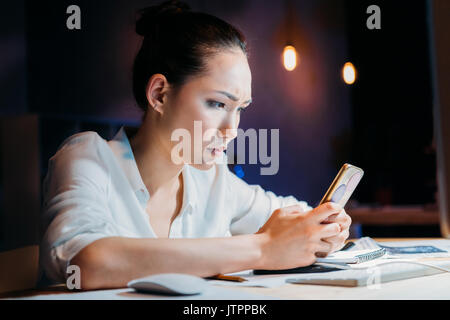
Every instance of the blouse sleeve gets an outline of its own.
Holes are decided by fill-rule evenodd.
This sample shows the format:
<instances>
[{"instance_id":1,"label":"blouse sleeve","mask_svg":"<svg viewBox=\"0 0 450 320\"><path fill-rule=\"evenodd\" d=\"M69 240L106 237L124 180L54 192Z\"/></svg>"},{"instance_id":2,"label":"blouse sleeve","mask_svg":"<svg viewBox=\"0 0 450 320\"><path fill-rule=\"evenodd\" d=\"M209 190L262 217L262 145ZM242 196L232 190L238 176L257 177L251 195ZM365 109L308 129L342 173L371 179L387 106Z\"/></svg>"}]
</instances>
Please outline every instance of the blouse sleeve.
<instances>
[{"instance_id":1,"label":"blouse sleeve","mask_svg":"<svg viewBox=\"0 0 450 320\"><path fill-rule=\"evenodd\" d=\"M114 225L107 203L108 196L109 176L105 167L100 160L96 147L96 138L92 133L84 134L71 137L66 142L49 161L48 172L43 184L44 197L42 223L45 232L41 242L41 266L48 278L57 281L62 281L67 278L67 267L74 256L87 245L98 239L118 234Z\"/></svg>"},{"instance_id":2,"label":"blouse sleeve","mask_svg":"<svg viewBox=\"0 0 450 320\"><path fill-rule=\"evenodd\" d=\"M256 233L270 217L274 210L296 204L300 205L304 212L313 209L304 201L299 201L295 196L278 196L272 192L264 190L261 186L248 184L227 169L229 192L233 195L235 207L233 211L237 213L231 221L230 230L231 235Z\"/></svg>"}]
</instances>

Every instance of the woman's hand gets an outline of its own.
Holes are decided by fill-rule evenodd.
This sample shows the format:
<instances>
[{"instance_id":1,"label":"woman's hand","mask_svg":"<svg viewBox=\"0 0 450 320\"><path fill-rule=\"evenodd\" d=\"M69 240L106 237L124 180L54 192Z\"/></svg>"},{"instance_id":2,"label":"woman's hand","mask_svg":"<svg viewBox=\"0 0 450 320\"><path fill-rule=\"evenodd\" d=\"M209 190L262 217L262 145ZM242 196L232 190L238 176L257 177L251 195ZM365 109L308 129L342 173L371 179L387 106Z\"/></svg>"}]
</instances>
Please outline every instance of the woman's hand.
<instances>
[{"instance_id":1,"label":"woman's hand","mask_svg":"<svg viewBox=\"0 0 450 320\"><path fill-rule=\"evenodd\" d=\"M349 236L349 229L352 221L350 216L346 213L344 209L343 209L337 214L332 215L323 221L324 224L331 223L338 223L340 227L341 231L335 236L325 238L321 239L331 244L332 250L328 253L331 253L339 250L345 245L345 241Z\"/></svg>"},{"instance_id":2,"label":"woman's hand","mask_svg":"<svg viewBox=\"0 0 450 320\"><path fill-rule=\"evenodd\" d=\"M333 214L338 216L343 209L337 204L333 203L325 203L307 212L303 212L301 206L295 205L278 209L274 211L269 219L266 223L256 234L261 240L262 256L260 265L260 269L284 269L310 265L316 261L316 253L321 252L328 253L332 251L335 238L342 232L339 223L331 221L327 223L322 223ZM324 241L323 239L332 239L332 241Z\"/></svg>"}]
</instances>

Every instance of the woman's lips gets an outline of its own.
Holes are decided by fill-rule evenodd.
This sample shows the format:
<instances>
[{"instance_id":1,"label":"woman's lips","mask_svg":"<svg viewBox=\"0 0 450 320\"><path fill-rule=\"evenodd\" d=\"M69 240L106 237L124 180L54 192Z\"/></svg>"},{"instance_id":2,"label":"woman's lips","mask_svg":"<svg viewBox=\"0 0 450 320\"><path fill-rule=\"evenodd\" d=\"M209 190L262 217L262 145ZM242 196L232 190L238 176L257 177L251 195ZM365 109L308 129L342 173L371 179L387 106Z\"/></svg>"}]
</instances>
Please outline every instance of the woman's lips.
<instances>
[{"instance_id":1,"label":"woman's lips","mask_svg":"<svg viewBox=\"0 0 450 320\"><path fill-rule=\"evenodd\" d=\"M218 157L216 156L220 156L226 148L224 147L221 147L217 148L209 148L207 149L211 150L212 155Z\"/></svg>"}]
</instances>

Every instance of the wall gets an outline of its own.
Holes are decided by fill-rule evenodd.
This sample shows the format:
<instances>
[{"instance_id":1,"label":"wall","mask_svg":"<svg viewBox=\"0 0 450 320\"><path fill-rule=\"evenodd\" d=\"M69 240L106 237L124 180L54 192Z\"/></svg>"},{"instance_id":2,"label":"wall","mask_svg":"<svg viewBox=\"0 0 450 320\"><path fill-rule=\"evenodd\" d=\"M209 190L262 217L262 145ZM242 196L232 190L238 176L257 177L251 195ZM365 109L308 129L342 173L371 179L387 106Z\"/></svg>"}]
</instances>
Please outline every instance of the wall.
<instances>
[{"instance_id":1,"label":"wall","mask_svg":"<svg viewBox=\"0 0 450 320\"><path fill-rule=\"evenodd\" d=\"M0 115L4 115L19 114L27 111L27 88L26 84L27 80L26 67L26 44L25 21L25 1L21 0L9 1L2 3L0 25Z\"/></svg>"},{"instance_id":2,"label":"wall","mask_svg":"<svg viewBox=\"0 0 450 320\"><path fill-rule=\"evenodd\" d=\"M187 1L193 9L215 14L241 29L247 38L250 46L250 65L253 77L253 92L254 102L241 119L241 128L280 129L280 170L275 176L260 176L258 164L245 166L245 181L256 183L278 194L287 195L291 194L313 203L319 201L340 166L334 159L331 144L335 137L345 133L350 123L349 89L340 79L340 69L346 60L345 16L341 3L334 1L293 1L296 25L295 40L298 45L301 62L298 68L292 72L285 71L280 64L280 57L284 43L285 33L283 24L285 9L283 2L250 0L246 1ZM157 1L59 1L55 3L27 2L29 74L29 110L40 114L65 117L86 116L114 121L139 121L140 115L131 94L131 64L139 46L140 38L134 34L134 14L136 9L159 2ZM70 32L65 26L65 9L70 4L78 4L82 11L82 30Z\"/></svg>"}]
</instances>

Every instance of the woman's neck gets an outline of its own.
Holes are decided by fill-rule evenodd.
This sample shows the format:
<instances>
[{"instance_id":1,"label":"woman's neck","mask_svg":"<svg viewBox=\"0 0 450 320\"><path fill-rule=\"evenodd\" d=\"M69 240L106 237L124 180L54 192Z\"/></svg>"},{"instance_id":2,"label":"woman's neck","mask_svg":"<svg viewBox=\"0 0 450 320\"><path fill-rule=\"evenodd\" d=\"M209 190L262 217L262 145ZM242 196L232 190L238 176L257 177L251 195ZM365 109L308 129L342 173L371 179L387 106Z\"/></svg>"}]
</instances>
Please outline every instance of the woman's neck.
<instances>
[{"instance_id":1,"label":"woman's neck","mask_svg":"<svg viewBox=\"0 0 450 320\"><path fill-rule=\"evenodd\" d=\"M171 153L164 144L162 140L154 128L156 127L156 123L150 123L149 119L144 119L141 126L137 132L130 140L130 144L140 173L143 181L150 195L154 195L158 193L176 193L181 185L181 178L180 174L184 166L176 164L171 160Z\"/></svg>"}]
</instances>

